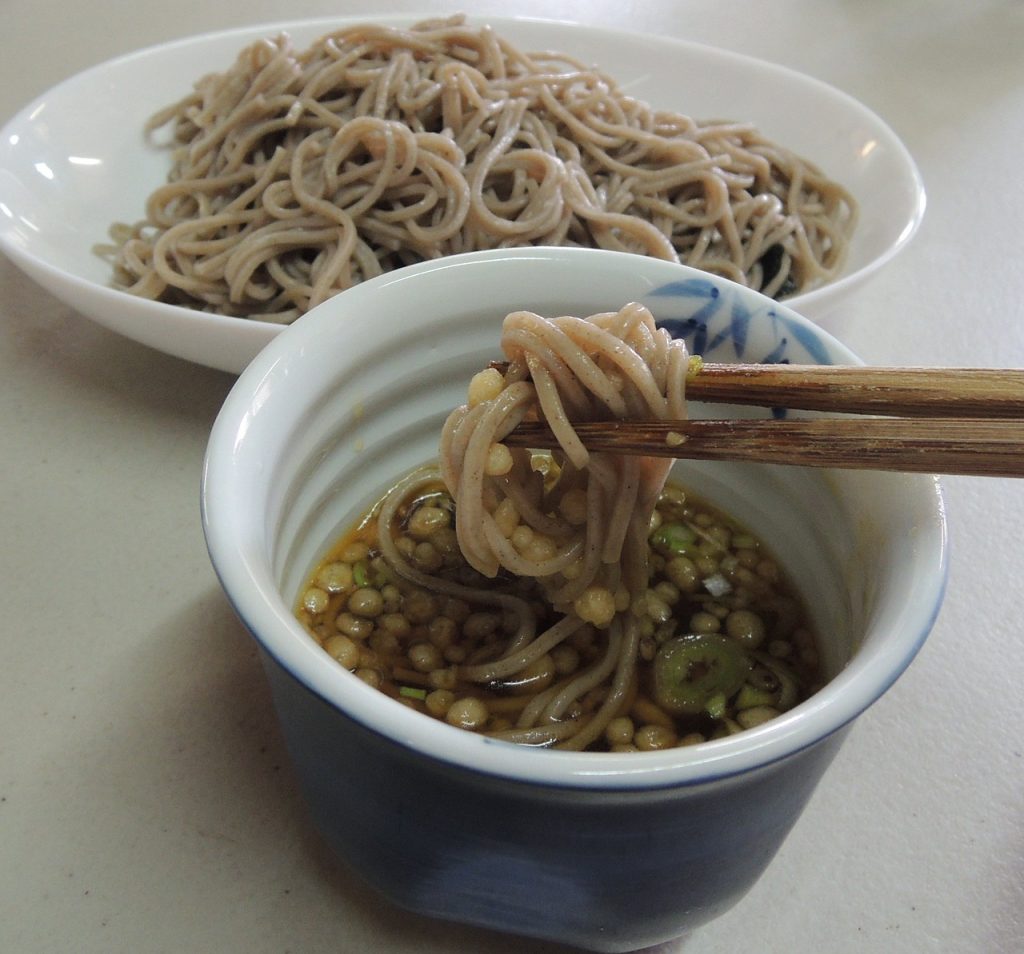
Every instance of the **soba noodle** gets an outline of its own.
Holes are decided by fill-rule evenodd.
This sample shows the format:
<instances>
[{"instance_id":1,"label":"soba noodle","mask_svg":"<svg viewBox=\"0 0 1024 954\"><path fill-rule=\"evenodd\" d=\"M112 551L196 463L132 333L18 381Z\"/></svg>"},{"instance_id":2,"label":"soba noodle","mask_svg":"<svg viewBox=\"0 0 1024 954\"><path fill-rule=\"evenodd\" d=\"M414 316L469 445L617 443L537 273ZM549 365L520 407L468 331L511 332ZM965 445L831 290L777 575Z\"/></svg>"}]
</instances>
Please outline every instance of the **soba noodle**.
<instances>
[{"instance_id":1,"label":"soba noodle","mask_svg":"<svg viewBox=\"0 0 1024 954\"><path fill-rule=\"evenodd\" d=\"M354 283L406 264L472 250L523 245L583 245L628 251L692 265L782 297L828 282L842 266L856 215L854 199L812 165L740 122L704 122L653 108L624 94L608 76L561 53L526 54L485 26L475 30L456 17L403 29L369 25L340 30L297 52L286 35L252 44L227 71L200 79L191 94L153 117L146 128L172 127L175 150L169 181L148 198L144 222L113 228L115 284L137 295L210 311L284 323Z\"/></svg>"},{"instance_id":2,"label":"soba noodle","mask_svg":"<svg viewBox=\"0 0 1024 954\"><path fill-rule=\"evenodd\" d=\"M500 657L460 669L461 678L485 684L520 672L584 626L606 631L606 649L593 666L539 694L524 710L515 728L497 734L503 738L581 750L598 738L621 705L633 680L640 636L639 619L631 607L647 593L648 534L652 513L672 462L667 460L588 452L574 433L572 421L637 417L660 419L685 417L684 389L688 358L684 344L657 327L649 310L633 303L616 313L548 319L524 311L509 315L503 324L502 347L510 363L504 376L494 368L482 372L471 382L469 403L453 412L445 426L440 449L441 475L456 502L458 543L466 560L485 577L494 578L501 568L519 577L535 577L561 621L538 633L535 610L523 599L443 581L417 570L395 545L390 529L397 509L413 488L407 480L388 495L378 519L382 555L402 576L420 586L474 602L497 605L517 616L517 630ZM523 418L540 414L553 429L560 443L543 472L536 468L532 452L500 443ZM611 684L596 714L585 720L562 719L574 701L607 681ZM529 529L529 546L519 550L513 542L517 528Z\"/></svg>"}]
</instances>

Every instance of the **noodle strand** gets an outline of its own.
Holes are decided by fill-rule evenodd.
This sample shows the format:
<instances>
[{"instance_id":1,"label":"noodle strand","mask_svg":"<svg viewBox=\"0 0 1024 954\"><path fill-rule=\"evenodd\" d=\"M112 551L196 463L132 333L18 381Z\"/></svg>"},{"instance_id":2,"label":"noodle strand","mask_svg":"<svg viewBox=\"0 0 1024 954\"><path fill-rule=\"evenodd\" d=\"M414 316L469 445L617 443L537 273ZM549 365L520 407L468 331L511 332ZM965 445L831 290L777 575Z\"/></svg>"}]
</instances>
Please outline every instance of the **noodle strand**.
<instances>
[{"instance_id":1,"label":"noodle strand","mask_svg":"<svg viewBox=\"0 0 1024 954\"><path fill-rule=\"evenodd\" d=\"M520 245L576 245L621 250L689 264L783 298L833 279L842 266L857 210L852 196L810 164L742 123L704 122L654 109L620 91L613 79L561 53L524 53L486 27L471 29L461 17L423 22L409 29L361 25L323 36L305 50L295 50L287 34L253 43L228 70L201 78L189 95L151 117L147 131L170 127L174 148L168 183L152 193L142 222L112 227L114 283L134 294L217 313L289 322L327 297L370 277L407 264L462 252Z\"/></svg>"}]
</instances>

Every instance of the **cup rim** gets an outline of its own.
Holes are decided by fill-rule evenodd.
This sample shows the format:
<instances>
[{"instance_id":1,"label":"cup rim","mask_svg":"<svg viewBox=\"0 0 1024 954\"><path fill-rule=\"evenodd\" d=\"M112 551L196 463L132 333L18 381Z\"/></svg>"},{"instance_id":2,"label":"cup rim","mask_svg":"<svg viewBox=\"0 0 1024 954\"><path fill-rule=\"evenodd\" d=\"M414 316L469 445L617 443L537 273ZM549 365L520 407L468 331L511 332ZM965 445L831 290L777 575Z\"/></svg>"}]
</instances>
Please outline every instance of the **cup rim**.
<instances>
[{"instance_id":1,"label":"cup rim","mask_svg":"<svg viewBox=\"0 0 1024 954\"><path fill-rule=\"evenodd\" d=\"M530 747L477 735L429 718L400 705L346 672L316 645L277 592L252 514L236 494L237 451L245 439L245 421L257 401L270 400L316 337L320 326L337 307L354 307L391 285L451 267L534 261L556 268L573 260L591 258L595 267L629 266L651 269L660 279L671 272L676 279L696 276L736 288L734 284L685 266L605 250L537 247L469 253L411 266L364 282L314 309L271 341L244 371L230 391L214 423L203 466L200 503L202 524L212 565L236 613L266 653L315 695L370 731L439 763L524 783L569 789L639 790L705 784L768 766L814 745L843 728L879 699L907 668L927 638L942 605L948 574L948 545L944 505L938 478L926 475L904 475L918 495L928 496L934 519L931 551L917 553L920 580L929 582L930 600L921 601L921 610L905 609L900 632L866 658L861 653L812 697L760 727L695 746L643 753L570 752ZM780 304L771 303L844 361L860 363L856 356L824 330ZM742 288L741 293L765 300L758 292Z\"/></svg>"}]
</instances>

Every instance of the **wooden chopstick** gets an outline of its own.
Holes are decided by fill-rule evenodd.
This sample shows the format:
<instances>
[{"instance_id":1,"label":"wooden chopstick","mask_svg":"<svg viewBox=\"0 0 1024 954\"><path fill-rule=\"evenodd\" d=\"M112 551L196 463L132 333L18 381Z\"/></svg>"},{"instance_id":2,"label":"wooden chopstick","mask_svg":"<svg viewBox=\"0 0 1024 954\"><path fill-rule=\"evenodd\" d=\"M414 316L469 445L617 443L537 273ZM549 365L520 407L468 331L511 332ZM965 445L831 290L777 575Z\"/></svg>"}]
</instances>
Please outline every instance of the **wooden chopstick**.
<instances>
[{"instance_id":1,"label":"wooden chopstick","mask_svg":"<svg viewBox=\"0 0 1024 954\"><path fill-rule=\"evenodd\" d=\"M737 461L813 466L984 476L1024 477L1024 422L962 418L913 419L877 417L855 418L700 420L661 422L626 422L622 421L575 423L574 428L588 450L700 460ZM506 444L540 448L558 446L547 425L524 422L503 439Z\"/></svg>"},{"instance_id":2,"label":"wooden chopstick","mask_svg":"<svg viewBox=\"0 0 1024 954\"><path fill-rule=\"evenodd\" d=\"M1024 369L944 368L729 364L704 363L698 372L687 378L687 396L693 400L838 412L904 416L1000 418L1024 418Z\"/></svg>"},{"instance_id":3,"label":"wooden chopstick","mask_svg":"<svg viewBox=\"0 0 1024 954\"><path fill-rule=\"evenodd\" d=\"M1024 369L719 364L704 362L687 377L686 394L689 400L872 416L796 419L577 422L573 427L588 450L700 460L726 460L828 467L987 476L1024 476ZM524 422L503 439L507 445L541 448L557 447L554 435L545 424Z\"/></svg>"}]
</instances>

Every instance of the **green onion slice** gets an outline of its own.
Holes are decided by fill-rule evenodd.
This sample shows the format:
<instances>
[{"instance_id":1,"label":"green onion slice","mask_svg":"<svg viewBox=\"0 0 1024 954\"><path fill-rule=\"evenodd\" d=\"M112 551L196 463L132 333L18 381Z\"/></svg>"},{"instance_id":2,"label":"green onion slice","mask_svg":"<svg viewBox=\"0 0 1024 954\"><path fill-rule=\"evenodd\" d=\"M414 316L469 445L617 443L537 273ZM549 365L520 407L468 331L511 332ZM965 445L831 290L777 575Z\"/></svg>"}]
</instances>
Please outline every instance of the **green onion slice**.
<instances>
[{"instance_id":1,"label":"green onion slice","mask_svg":"<svg viewBox=\"0 0 1024 954\"><path fill-rule=\"evenodd\" d=\"M663 553L679 555L691 551L696 541L696 533L689 525L677 522L670 522L661 525L650 537L650 542L653 547Z\"/></svg>"},{"instance_id":2,"label":"green onion slice","mask_svg":"<svg viewBox=\"0 0 1024 954\"><path fill-rule=\"evenodd\" d=\"M697 713L703 710L715 710L724 714L724 705L717 705L719 695L726 700L742 686L750 669L750 661L746 654L734 641L718 634L687 634L666 641L660 648L655 658L653 667L655 700L667 710L677 714Z\"/></svg>"}]
</instances>

